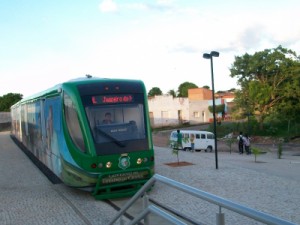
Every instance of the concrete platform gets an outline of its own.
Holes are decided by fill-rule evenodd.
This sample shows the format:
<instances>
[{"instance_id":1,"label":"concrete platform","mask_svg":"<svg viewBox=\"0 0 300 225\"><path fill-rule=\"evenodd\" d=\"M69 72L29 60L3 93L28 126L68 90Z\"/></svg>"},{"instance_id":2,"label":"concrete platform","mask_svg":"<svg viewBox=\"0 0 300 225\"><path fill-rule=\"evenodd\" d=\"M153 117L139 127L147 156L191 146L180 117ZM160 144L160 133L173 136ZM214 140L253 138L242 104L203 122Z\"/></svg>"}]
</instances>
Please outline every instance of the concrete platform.
<instances>
[{"instance_id":1,"label":"concrete platform","mask_svg":"<svg viewBox=\"0 0 300 225\"><path fill-rule=\"evenodd\" d=\"M0 132L0 214L0 225L20 225L51 224L55 225L66 224L74 225L89 224L107 224L115 213L113 209L105 203L101 201L97 201L88 193L74 189L69 188L62 184L53 185L44 175L28 158L15 144L11 139L8 132Z\"/></svg>"}]
</instances>

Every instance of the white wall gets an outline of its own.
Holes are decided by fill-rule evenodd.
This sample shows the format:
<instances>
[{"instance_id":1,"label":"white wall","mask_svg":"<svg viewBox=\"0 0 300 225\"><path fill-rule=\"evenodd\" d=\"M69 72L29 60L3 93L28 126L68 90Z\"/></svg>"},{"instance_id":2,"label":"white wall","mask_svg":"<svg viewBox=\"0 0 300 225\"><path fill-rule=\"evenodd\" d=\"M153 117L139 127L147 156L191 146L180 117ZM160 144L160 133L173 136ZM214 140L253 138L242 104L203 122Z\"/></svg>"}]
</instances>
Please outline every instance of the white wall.
<instances>
[{"instance_id":1,"label":"white wall","mask_svg":"<svg viewBox=\"0 0 300 225\"><path fill-rule=\"evenodd\" d=\"M152 126L155 127L174 125L180 124L179 123L178 111L181 111L182 119L184 121L189 121L189 102L188 98L173 98L172 96L168 95L160 95L162 96L157 96L148 99L149 110L152 114L153 115L152 122Z\"/></svg>"}]
</instances>

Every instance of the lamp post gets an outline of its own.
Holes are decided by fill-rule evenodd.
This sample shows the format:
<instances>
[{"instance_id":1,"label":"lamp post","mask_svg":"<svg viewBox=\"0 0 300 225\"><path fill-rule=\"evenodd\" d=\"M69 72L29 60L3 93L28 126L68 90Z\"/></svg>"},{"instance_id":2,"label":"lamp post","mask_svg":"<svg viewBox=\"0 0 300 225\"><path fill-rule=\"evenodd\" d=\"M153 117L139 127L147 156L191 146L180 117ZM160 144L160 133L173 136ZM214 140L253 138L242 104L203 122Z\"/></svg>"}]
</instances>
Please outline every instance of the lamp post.
<instances>
[{"instance_id":1,"label":"lamp post","mask_svg":"<svg viewBox=\"0 0 300 225\"><path fill-rule=\"evenodd\" d=\"M219 57L219 52L213 51L210 52L212 53L205 53L203 54L203 58L208 59L210 59L211 65L211 74L212 86L212 90L213 108L213 121L214 133L215 151L215 157L216 169L218 169L218 161L217 144L217 138L216 123L215 100L214 82L213 65L213 57Z\"/></svg>"}]
</instances>

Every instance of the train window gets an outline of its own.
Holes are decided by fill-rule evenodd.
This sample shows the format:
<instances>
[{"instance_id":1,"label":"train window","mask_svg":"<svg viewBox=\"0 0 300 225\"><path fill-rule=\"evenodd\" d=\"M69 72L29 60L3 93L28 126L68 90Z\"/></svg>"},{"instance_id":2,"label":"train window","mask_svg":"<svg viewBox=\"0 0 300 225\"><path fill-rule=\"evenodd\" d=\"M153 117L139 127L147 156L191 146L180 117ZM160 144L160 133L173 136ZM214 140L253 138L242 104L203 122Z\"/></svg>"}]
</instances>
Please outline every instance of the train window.
<instances>
[{"instance_id":1,"label":"train window","mask_svg":"<svg viewBox=\"0 0 300 225\"><path fill-rule=\"evenodd\" d=\"M70 135L75 145L83 152L87 151L86 150L82 133L80 126L78 117L76 109L70 97L65 93L64 94L64 105L66 122L68 129Z\"/></svg>"},{"instance_id":2,"label":"train window","mask_svg":"<svg viewBox=\"0 0 300 225\"><path fill-rule=\"evenodd\" d=\"M121 147L125 144L120 142L122 142L131 140L144 139L146 136L144 121L144 112L142 104L119 104L121 105L99 106L87 106L86 111L94 138L95 142L98 144L112 142Z\"/></svg>"}]
</instances>

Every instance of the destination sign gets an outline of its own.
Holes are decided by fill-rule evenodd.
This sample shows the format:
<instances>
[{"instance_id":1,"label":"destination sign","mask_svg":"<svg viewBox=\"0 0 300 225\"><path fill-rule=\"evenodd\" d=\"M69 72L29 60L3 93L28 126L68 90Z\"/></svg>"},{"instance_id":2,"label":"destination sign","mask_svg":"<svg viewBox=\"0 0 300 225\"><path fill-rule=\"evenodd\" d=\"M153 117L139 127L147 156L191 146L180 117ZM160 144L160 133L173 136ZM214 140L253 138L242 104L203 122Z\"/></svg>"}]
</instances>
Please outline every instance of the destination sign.
<instances>
[{"instance_id":1,"label":"destination sign","mask_svg":"<svg viewBox=\"0 0 300 225\"><path fill-rule=\"evenodd\" d=\"M110 95L92 96L91 98L92 102L94 105L101 104L111 104L126 103L130 103L134 101L133 95L129 94L125 94L127 95Z\"/></svg>"}]
</instances>

